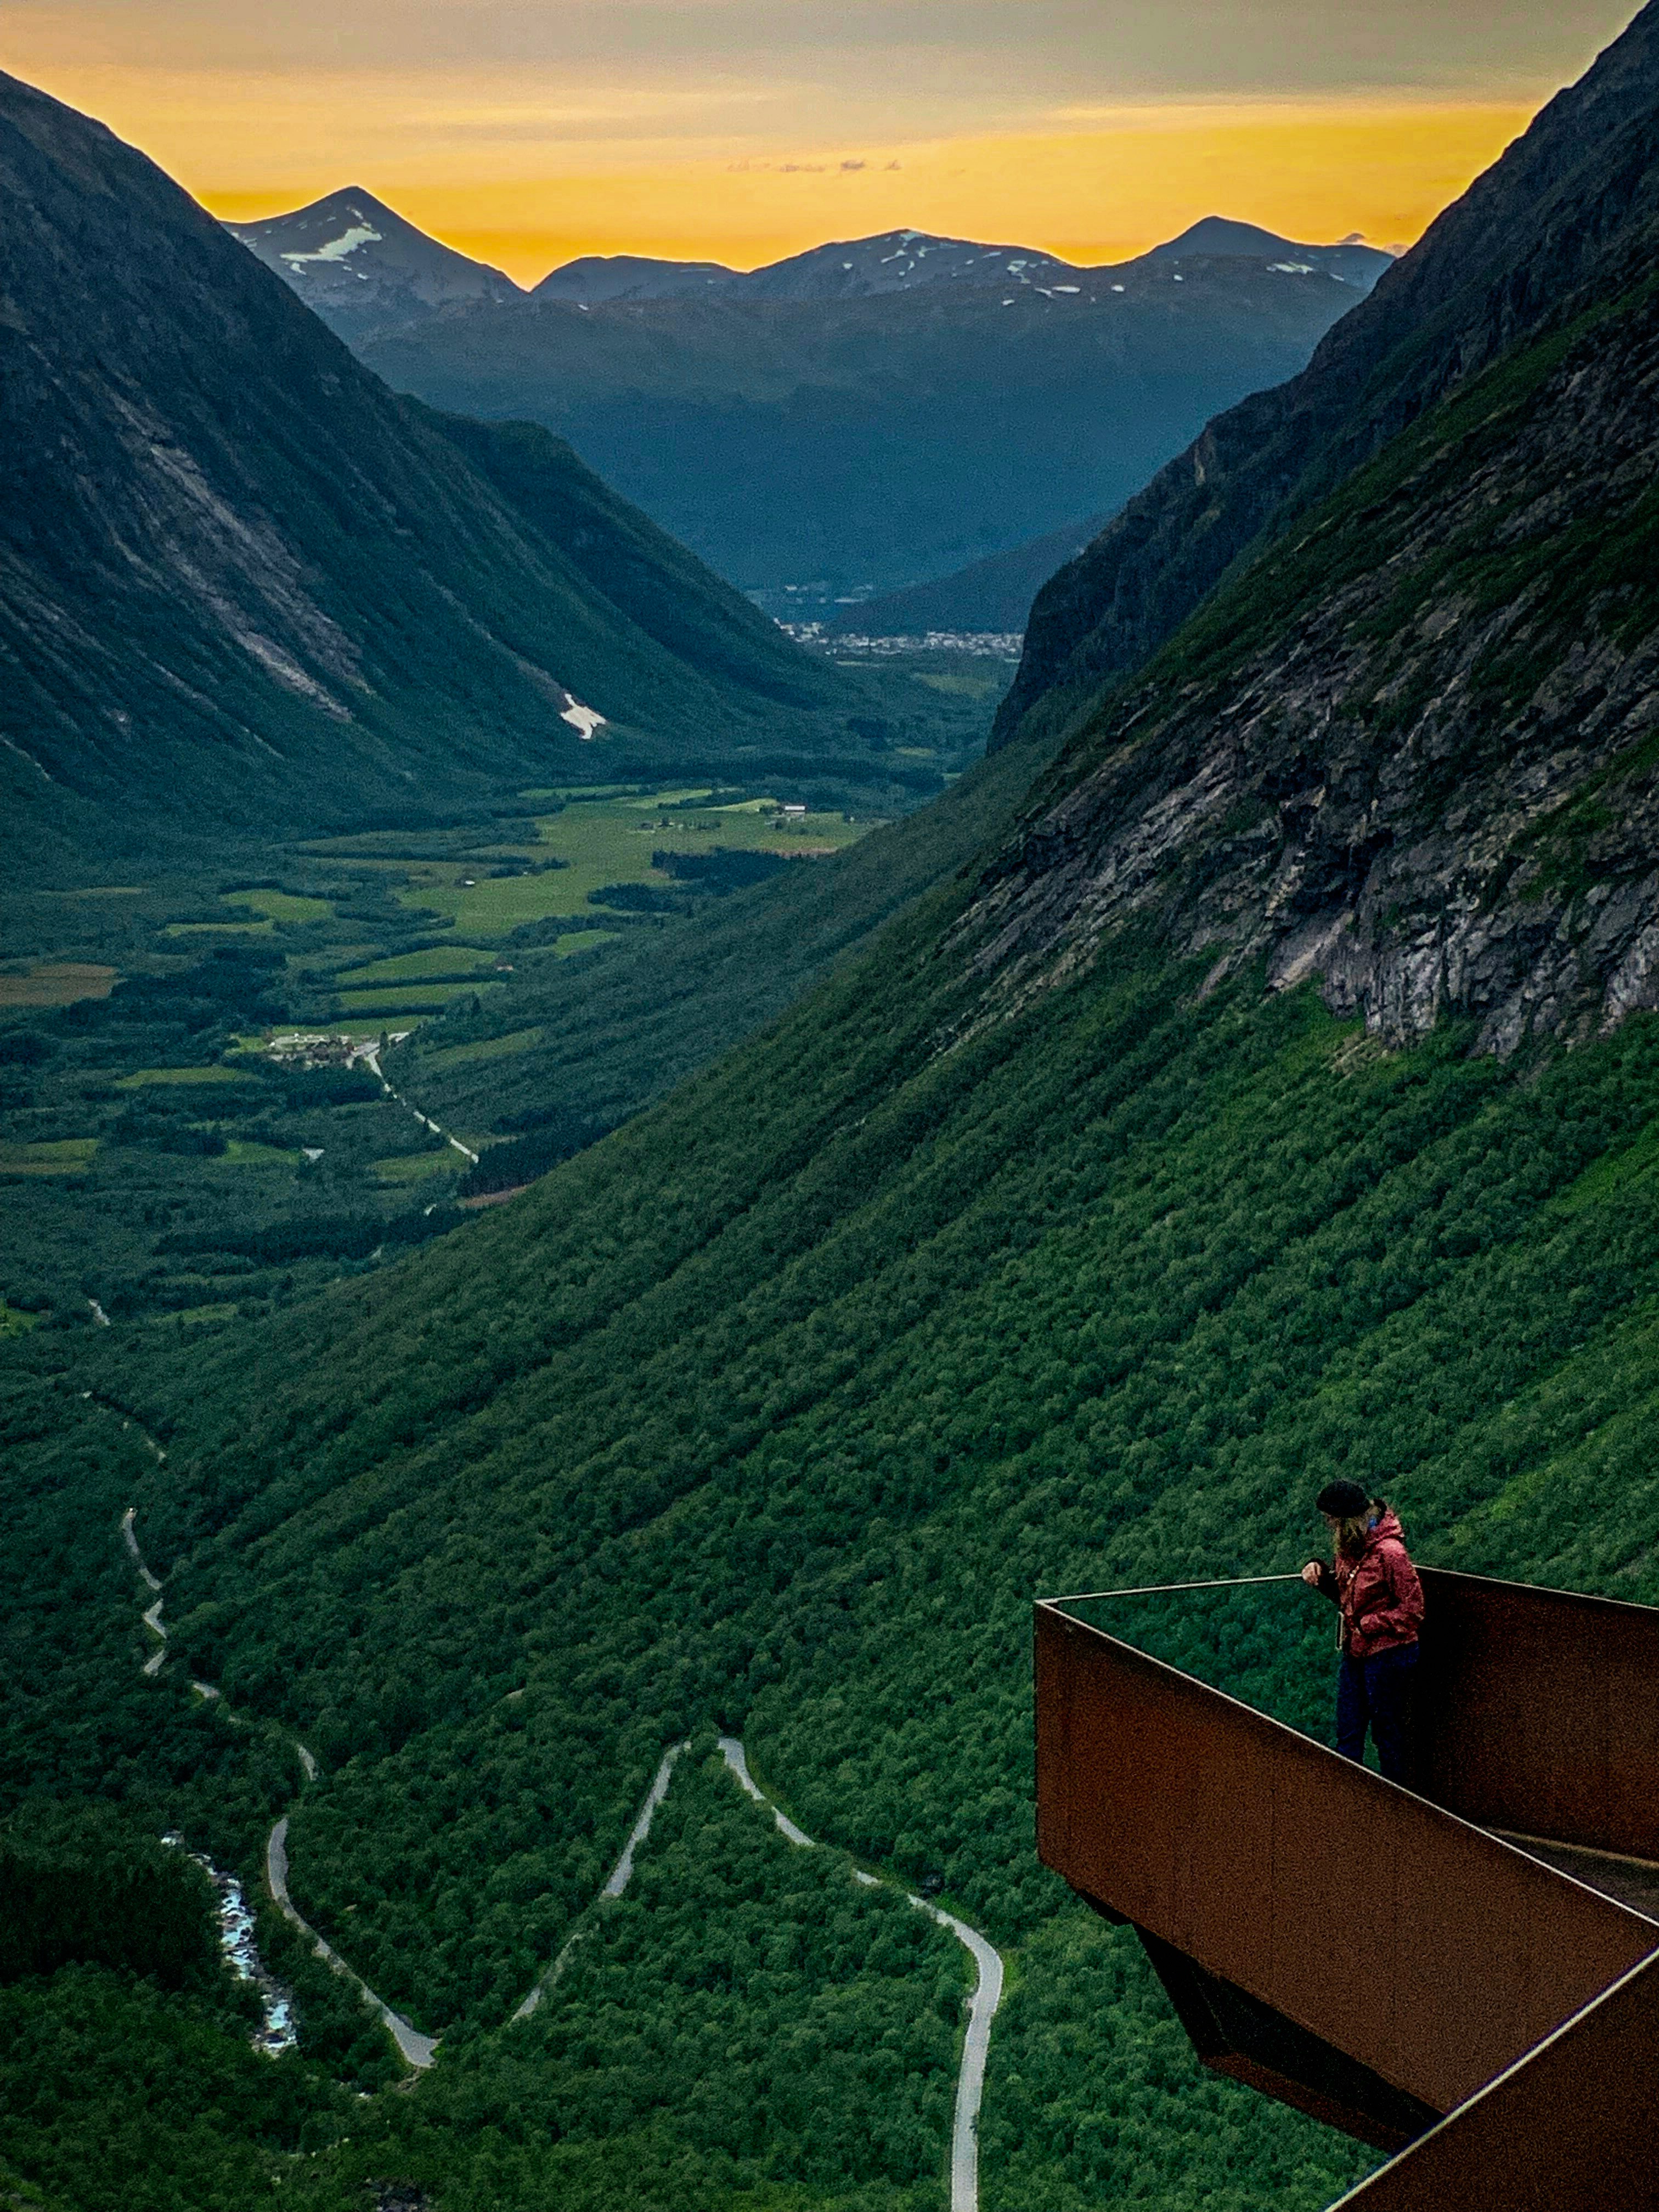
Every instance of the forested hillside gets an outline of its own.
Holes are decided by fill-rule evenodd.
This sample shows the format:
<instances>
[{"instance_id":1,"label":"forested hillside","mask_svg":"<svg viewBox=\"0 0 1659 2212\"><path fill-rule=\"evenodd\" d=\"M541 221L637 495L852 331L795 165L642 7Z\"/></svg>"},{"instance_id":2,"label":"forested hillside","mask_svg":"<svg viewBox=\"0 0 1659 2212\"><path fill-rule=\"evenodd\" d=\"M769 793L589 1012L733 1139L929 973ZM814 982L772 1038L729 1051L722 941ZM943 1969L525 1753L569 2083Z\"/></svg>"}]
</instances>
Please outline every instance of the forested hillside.
<instances>
[{"instance_id":1,"label":"forested hillside","mask_svg":"<svg viewBox=\"0 0 1659 2212\"><path fill-rule=\"evenodd\" d=\"M293 295L153 165L95 124L11 79L1 80L0 361L7 398L0 441L7 522L0 562L5 851L13 883L131 864L134 854L383 819L427 820L469 804L483 811L517 785L591 772L596 746L609 772L778 756L868 767L869 745L848 724L868 703L856 680L809 656L542 434L447 428L395 398Z\"/></svg>"},{"instance_id":2,"label":"forested hillside","mask_svg":"<svg viewBox=\"0 0 1659 2212\"><path fill-rule=\"evenodd\" d=\"M1038 1865L1032 1847L1028 1607L1035 1594L1294 1569L1322 1537L1311 1497L1338 1472L1391 1500L1425 1560L1658 1602L1659 1034L1651 444L1659 265L1638 224L1587 274L1233 574L1133 680L1095 695L1024 799L1012 750L981 775L981 843L775 1022L463 1233L220 1334L37 1329L3 1369L8 1666L0 1678L0 1802L110 1800L150 1836L169 1827L255 1890L279 1820L294 1905L438 2054L404 2083L386 2033L270 1909L258 1935L300 2008L299 2048L255 2067L220 1991L161 1991L97 1948L0 1989L0 2078L38 2086L0 2100L0 2167L88 2212L301 2203L332 2212L599 2212L622 2201L672 2212L944 2212L965 1961L888 1879L983 1931L1007 1967L977 2136L983 2210L1316 2212L1370 2162L1352 2142L1199 2069L1127 1931L1105 1926ZM1152 1620L1161 1645L1304 1727L1325 1724L1329 1616L1296 1583ZM106 2156L153 2042L185 2051L134 2194ZM665 1753L686 1747L625 1888L614 1871ZM781 1832L716 1755L727 1735L810 1843ZM1645 53L1645 15L1608 80L1632 106Z\"/></svg>"},{"instance_id":3,"label":"forested hillside","mask_svg":"<svg viewBox=\"0 0 1659 2212\"><path fill-rule=\"evenodd\" d=\"M30 1749L58 1787L131 1792L243 1864L295 1784L191 1700L187 1672L302 1736L324 1769L292 1810L292 1878L303 1910L422 2028L445 2028L479 2083L391 2101L363 2159L476 2198L541 2203L537 2146L551 2131L603 2142L627 2119L578 2121L557 2077L526 2066L508 2014L596 1889L665 1743L713 1722L734 1729L809 1829L944 1893L1012 1954L1018 1973L994 2043L982 2131L985 2203L1147 2201L1322 2203L1353 2169L1352 2148L1193 2075L1151 2000L1133 1951L1067 1901L1030 1858L1025 1607L1032 1591L1293 1565L1310 1540L1307 1492L1339 1465L1393 1496L1426 1557L1645 1595L1654 1505L1642 1468L1659 1222L1646 1130L1659 1103L1659 1042L1646 1016L1522 1085L1455 1031L1389 1057L1300 994L1263 1000L1254 976L1193 1004L1199 972L1130 961L940 1058L930 1043L963 1002L920 928L761 1043L568 1167L458 1245L176 1368L106 1372L163 1428L164 1466L137 1449L89 1492L82 1459L121 1443L111 1417L47 1395L20 1435L35 1514L19 1567L82 1559L111 1590L104 1653L88 1639L98 1612L51 1616L15 1690L36 1694ZM181 1657L148 1685L113 1536L121 1501L137 1501ZM1245 1650L1279 1696L1316 1704L1327 1627L1290 1612L1245 1621ZM629 2152L661 2190L695 2140L672 2109ZM639 2029L671 2036L706 1967L688 1962ZM769 2145L767 2172L809 2179L813 2129ZM738 2104L695 2123L725 2155L745 2143ZM468 2121L505 2111L517 2113L505 2148L488 2150Z\"/></svg>"}]
</instances>

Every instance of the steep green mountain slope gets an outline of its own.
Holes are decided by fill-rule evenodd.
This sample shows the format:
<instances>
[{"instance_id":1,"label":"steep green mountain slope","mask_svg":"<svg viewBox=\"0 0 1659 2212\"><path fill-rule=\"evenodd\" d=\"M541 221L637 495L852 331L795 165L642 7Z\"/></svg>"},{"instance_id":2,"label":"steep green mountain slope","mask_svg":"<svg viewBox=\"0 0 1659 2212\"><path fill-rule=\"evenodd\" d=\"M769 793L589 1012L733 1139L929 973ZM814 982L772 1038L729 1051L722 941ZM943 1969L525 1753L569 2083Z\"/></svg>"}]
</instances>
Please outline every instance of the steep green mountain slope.
<instances>
[{"instance_id":1,"label":"steep green mountain slope","mask_svg":"<svg viewBox=\"0 0 1659 2212\"><path fill-rule=\"evenodd\" d=\"M284 1326L276 1341L144 1383L173 1418L165 1468L129 1473L187 1669L300 1730L325 1765L292 1816L293 1877L303 1909L424 2027L447 2027L482 2079L457 2106L441 2081L371 2114L384 2172L418 2121L422 2178L536 2203L533 2155L488 2154L475 2130L514 2081L522 2125L570 2127L569 2092L525 2064L507 2016L596 1886L665 1742L711 1718L740 1729L799 1820L868 1859L927 1877L1013 1954L1020 1978L995 2042L983 2134L987 2204L1188 2202L1224 2180L1235 2204L1324 2203L1354 2169L1352 2148L1195 2077L1160 2035L1133 1952L1057 1894L1030 1859L1024 1617L1031 1589L1290 1565L1309 1541L1307 1491L1339 1464L1395 1495L1428 1557L1649 1594L1653 1504L1639 1479L1659 1220L1642 1132L1659 1104L1659 1054L1646 1018L1529 1087L1443 1041L1388 1060L1312 1001L1231 989L1194 1008L1160 965L1126 969L940 1061L871 975L566 1170L455 1251ZM1245 1624L1273 1687L1323 1676L1325 1624L1291 1613ZM171 1810L187 1781L148 1774L136 1649L112 1653L129 1717L97 1741ZM38 1480L71 1476L88 1413L33 1461ZM653 2173L671 2168L683 2123L635 2150ZM216 1841L227 1815L198 1786L185 1818ZM36 1742L88 1672L46 1698ZM160 1706L183 1722L190 1692L178 1673ZM84 1753L47 1776L100 1785ZM889 959L912 984L927 944Z\"/></svg>"},{"instance_id":2,"label":"steep green mountain slope","mask_svg":"<svg viewBox=\"0 0 1659 2212\"><path fill-rule=\"evenodd\" d=\"M477 804L518 783L592 772L595 752L662 765L769 750L859 760L866 750L846 720L864 702L854 681L797 651L732 592L540 437L508 431L469 434L471 461L438 425L392 397L289 293L152 165L87 119L9 78L0 82L0 471L6 520L0 558L3 817L12 879L92 851L106 860L172 836L234 838ZM607 727L585 744L583 708L598 711Z\"/></svg>"},{"instance_id":3,"label":"steep green mountain slope","mask_svg":"<svg viewBox=\"0 0 1659 2212\"><path fill-rule=\"evenodd\" d=\"M1527 132L1325 337L1305 371L1276 390L1258 392L1217 419L1125 506L1095 543L1053 577L1032 608L1024 661L992 742L1005 742L1026 715L1063 726L1102 684L1141 665L1260 537L1279 531L1442 397L1528 336L1570 319L1578 302L1615 289L1650 261L1659 202L1659 12L1650 3L1583 79L1549 103Z\"/></svg>"},{"instance_id":4,"label":"steep green mountain slope","mask_svg":"<svg viewBox=\"0 0 1659 2212\"><path fill-rule=\"evenodd\" d=\"M1656 1600L1653 1333L1659 1306L1659 1028L1643 977L1653 886L1650 408L1659 295L1642 281L1462 386L1208 605L1135 687L1110 696L988 861L938 886L777 1024L457 1240L186 1357L111 1339L56 1382L62 1340L31 1346L10 1416L24 1649L6 1755L54 1792L127 1795L247 1866L284 1808L295 1899L392 2002L447 2040L434 2073L406 2096L373 2098L316 2162L315 2187L405 2174L441 2205L551 2203L563 2160L594 2192L620 2159L645 2200L787 2185L799 2203L943 2202L944 2136L900 2062L884 2107L909 2148L870 2164L837 2133L838 2103L755 2144L750 2090L642 2109L636 2050L682 2051L729 1970L733 1905L629 1924L656 1975L601 2023L562 1979L528 2032L511 2017L530 1981L579 1926L666 1744L729 1729L808 1832L940 1893L1010 1956L981 2128L984 2206L1317 2207L1364 2166L1353 2145L1195 2074L1125 1936L1098 1925L1037 1867L1030 1846L1026 1606L1034 1592L1291 1567L1313 1541L1310 1494L1339 1468L1393 1499L1427 1559ZM1302 1724L1323 1723L1328 1626L1293 1589L1167 1628L1173 1645ZM165 1570L170 1657L151 1684L116 1621L116 1519L126 1503ZM316 1753L313 1780L261 1758L188 1688L191 1676ZM141 1412L166 1460L76 1391L94 1386ZM885 2004L874 1954L847 1954L864 2003ZM743 1985L745 2018L777 2018L759 1969ZM907 2015L890 2048L926 2050L926 2023Z\"/></svg>"},{"instance_id":5,"label":"steep green mountain slope","mask_svg":"<svg viewBox=\"0 0 1659 2212\"><path fill-rule=\"evenodd\" d=\"M1127 498L1218 409L1297 370L1358 292L1338 276L1256 258L1201 258L1072 274L1064 288L938 282L908 291L838 300L707 296L580 303L552 298L452 310L361 341L361 357L397 389L476 417L526 417L568 437L586 461L723 574L757 592L816 584L818 599L940 574Z\"/></svg>"},{"instance_id":6,"label":"steep green mountain slope","mask_svg":"<svg viewBox=\"0 0 1659 2212\"><path fill-rule=\"evenodd\" d=\"M409 410L442 434L543 541L556 545L603 603L649 643L638 654L647 664L670 655L679 683L690 670L708 690L725 689L754 709L766 702L796 712L794 724L780 716L777 740L800 737L800 717L817 708L858 705L857 687L837 676L832 666L792 647L776 624L639 510L620 499L579 459L568 445L533 423L484 422L431 410L409 401ZM842 751L859 751L844 728L837 733ZM734 731L726 749L737 754L742 740ZM648 681L643 667L632 680Z\"/></svg>"}]
</instances>

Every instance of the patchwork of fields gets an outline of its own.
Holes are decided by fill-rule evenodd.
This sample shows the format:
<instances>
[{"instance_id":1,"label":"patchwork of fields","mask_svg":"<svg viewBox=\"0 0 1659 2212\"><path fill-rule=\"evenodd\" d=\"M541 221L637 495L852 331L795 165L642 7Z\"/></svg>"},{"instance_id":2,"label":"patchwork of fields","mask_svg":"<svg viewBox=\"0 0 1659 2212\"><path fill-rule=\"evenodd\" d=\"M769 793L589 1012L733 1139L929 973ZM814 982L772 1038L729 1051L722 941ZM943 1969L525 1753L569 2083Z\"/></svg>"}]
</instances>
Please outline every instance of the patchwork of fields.
<instances>
[{"instance_id":1,"label":"patchwork of fields","mask_svg":"<svg viewBox=\"0 0 1659 2212\"><path fill-rule=\"evenodd\" d=\"M383 1093L379 1076L347 1050L405 1036L447 1011L477 1012L519 977L677 925L726 887L721 873L808 866L857 842L880 817L807 809L768 790L611 784L524 793L521 812L457 825L320 840L272 853L264 878L96 886L40 900L30 921L38 949L0 975L0 1227L8 1255L0 1289L18 1312L88 1325L89 1311L198 1327L278 1304L459 1224L471 1158L501 1139L490 1125L437 1130ZM530 1022L505 1035L456 1042L434 1061L506 1060L537 1043L540 1028Z\"/></svg>"}]
</instances>

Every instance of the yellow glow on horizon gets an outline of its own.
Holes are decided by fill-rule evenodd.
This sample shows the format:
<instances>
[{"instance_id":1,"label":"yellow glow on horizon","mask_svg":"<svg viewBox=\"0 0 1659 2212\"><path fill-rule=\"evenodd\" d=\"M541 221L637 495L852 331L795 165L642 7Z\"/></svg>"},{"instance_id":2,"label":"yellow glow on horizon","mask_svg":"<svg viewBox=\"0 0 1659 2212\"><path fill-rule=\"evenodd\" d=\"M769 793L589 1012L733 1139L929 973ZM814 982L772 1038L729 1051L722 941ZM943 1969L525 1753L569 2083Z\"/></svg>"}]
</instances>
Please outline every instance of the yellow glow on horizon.
<instances>
[{"instance_id":1,"label":"yellow glow on horizon","mask_svg":"<svg viewBox=\"0 0 1659 2212\"><path fill-rule=\"evenodd\" d=\"M425 229L527 283L579 253L641 253L752 267L833 239L849 239L902 227L1040 248L1085 264L1129 258L1212 213L1251 222L1302 241L1328 241L1354 233L1395 250L1408 246L1529 123L1532 111L1518 105L1467 104L1410 107L1139 109L1055 132L981 136L898 148L853 173L754 156L741 163L669 160L552 177L506 196L487 188L406 186L380 195ZM254 211L222 207L233 220Z\"/></svg>"},{"instance_id":2,"label":"yellow glow on horizon","mask_svg":"<svg viewBox=\"0 0 1659 2212\"><path fill-rule=\"evenodd\" d=\"M491 71L459 72L436 88L430 76L196 72L91 65L35 75L44 88L96 116L149 153L218 216L243 222L283 211L349 183L366 187L428 232L529 283L576 254L626 252L753 266L823 242L904 227L1032 246L1086 262L1125 258L1215 213L1312 241L1358 233L1381 246L1409 245L1530 120L1537 102L1346 94L1293 100L1240 100L1051 110L1027 130L981 131L855 148L784 140L788 119L752 88L671 86L547 89Z\"/></svg>"}]
</instances>

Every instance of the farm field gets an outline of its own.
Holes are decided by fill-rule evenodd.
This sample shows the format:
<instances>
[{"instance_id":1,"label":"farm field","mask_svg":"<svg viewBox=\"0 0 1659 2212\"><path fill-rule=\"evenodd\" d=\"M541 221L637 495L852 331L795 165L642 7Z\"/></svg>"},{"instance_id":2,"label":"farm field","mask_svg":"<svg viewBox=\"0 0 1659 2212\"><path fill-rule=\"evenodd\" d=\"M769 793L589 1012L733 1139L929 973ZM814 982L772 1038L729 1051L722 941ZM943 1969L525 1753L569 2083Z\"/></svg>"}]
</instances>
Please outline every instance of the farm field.
<instances>
[{"instance_id":1,"label":"farm field","mask_svg":"<svg viewBox=\"0 0 1659 2212\"><path fill-rule=\"evenodd\" d=\"M319 897L295 895L278 890L262 887L229 891L222 895L227 905L243 907L272 922L296 923L322 920L331 911L329 901Z\"/></svg>"},{"instance_id":2,"label":"farm field","mask_svg":"<svg viewBox=\"0 0 1659 2212\"><path fill-rule=\"evenodd\" d=\"M442 1048L428 1055L426 1064L431 1069L441 1071L513 1056L532 1048L542 1040L543 1031L539 1027L532 1027L487 1040Z\"/></svg>"},{"instance_id":3,"label":"farm field","mask_svg":"<svg viewBox=\"0 0 1659 2212\"><path fill-rule=\"evenodd\" d=\"M40 895L10 923L11 969L0 978L0 1295L22 1320L89 1327L89 1298L111 1317L208 1326L303 1295L345 1269L377 1266L415 1243L463 1224L472 1157L504 1140L489 1114L463 1114L459 1150L410 1120L422 1091L395 1103L351 1048L410 1035L447 1013L477 1014L520 983L639 937L673 930L718 891L656 865L663 854L823 855L858 842L878 820L828 808L786 813L787 793L682 781L561 787L520 796L521 811L416 830L383 830L275 849L226 882L191 875ZM540 1024L522 1019L507 1036L454 1040L435 1057L443 1068L496 1060L506 1069L540 1042ZM514 1183L540 1170L514 1158Z\"/></svg>"},{"instance_id":4,"label":"farm field","mask_svg":"<svg viewBox=\"0 0 1659 2212\"><path fill-rule=\"evenodd\" d=\"M0 974L0 1012L23 1008L62 1006L87 998L106 998L117 980L116 969L90 963L43 963L20 972Z\"/></svg>"},{"instance_id":5,"label":"farm field","mask_svg":"<svg viewBox=\"0 0 1659 2212\"><path fill-rule=\"evenodd\" d=\"M653 865L653 854L699 854L719 849L806 859L840 851L879 823L878 815L850 819L842 812L783 813L782 802L767 796L721 800L713 790L645 792L569 791L559 812L534 817L535 840L452 860L400 858L390 852L362 853L360 840L340 840L307 848L311 855L351 858L358 866L398 872L407 878L396 894L403 904L447 916L465 937L496 941L527 922L592 914L598 894L614 885L666 886L672 878Z\"/></svg>"},{"instance_id":6,"label":"farm field","mask_svg":"<svg viewBox=\"0 0 1659 2212\"><path fill-rule=\"evenodd\" d=\"M167 938L177 939L223 938L236 936L271 936L275 926L272 921L214 921L167 923L163 933Z\"/></svg>"},{"instance_id":7,"label":"farm field","mask_svg":"<svg viewBox=\"0 0 1659 2212\"><path fill-rule=\"evenodd\" d=\"M374 1170L377 1179L384 1184L400 1185L422 1181L435 1174L453 1172L459 1155L446 1143L426 1152L376 1160Z\"/></svg>"},{"instance_id":8,"label":"farm field","mask_svg":"<svg viewBox=\"0 0 1659 2212\"><path fill-rule=\"evenodd\" d=\"M422 1013L438 1011L460 999L472 997L479 992L499 986L482 977L477 982L436 982L367 989L342 989L339 1000L341 1010L349 1018L361 1022L380 1013L398 1017L406 1012Z\"/></svg>"},{"instance_id":9,"label":"farm field","mask_svg":"<svg viewBox=\"0 0 1659 2212\"><path fill-rule=\"evenodd\" d=\"M139 1068L118 1078L117 1088L123 1090L143 1089L154 1086L186 1088L244 1084L254 1079L248 1070L216 1064L182 1066Z\"/></svg>"},{"instance_id":10,"label":"farm field","mask_svg":"<svg viewBox=\"0 0 1659 2212\"><path fill-rule=\"evenodd\" d=\"M499 957L485 949L463 945L430 947L419 952L395 956L337 972L336 982L342 990L488 975Z\"/></svg>"},{"instance_id":11,"label":"farm field","mask_svg":"<svg viewBox=\"0 0 1659 2212\"><path fill-rule=\"evenodd\" d=\"M0 1176L54 1176L79 1174L88 1168L99 1146L95 1137L31 1143L0 1142Z\"/></svg>"}]
</instances>

